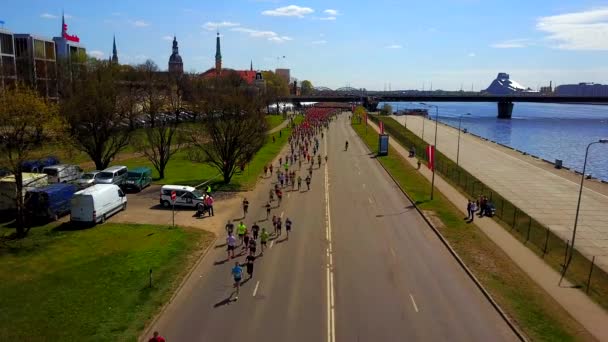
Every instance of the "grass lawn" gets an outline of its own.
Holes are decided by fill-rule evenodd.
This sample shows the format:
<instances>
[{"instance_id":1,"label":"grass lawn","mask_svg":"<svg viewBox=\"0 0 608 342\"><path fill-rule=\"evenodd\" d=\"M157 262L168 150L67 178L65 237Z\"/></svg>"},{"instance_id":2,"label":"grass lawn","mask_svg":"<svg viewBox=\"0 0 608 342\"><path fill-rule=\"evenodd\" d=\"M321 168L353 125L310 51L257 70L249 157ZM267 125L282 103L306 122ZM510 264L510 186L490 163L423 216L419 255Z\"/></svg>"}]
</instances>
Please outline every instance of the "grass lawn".
<instances>
[{"instance_id":1,"label":"grass lawn","mask_svg":"<svg viewBox=\"0 0 608 342\"><path fill-rule=\"evenodd\" d=\"M399 184L417 204L423 210L431 217L442 234L493 297L531 340L544 341L569 341L593 339L578 322L573 319L567 312L518 267L510 259L499 247L474 225L466 224L459 210L439 192L435 189L435 198L431 203L429 199L430 183L390 146L389 155L376 158L386 168ZM372 151L376 149L377 143L377 134L369 132L365 135L365 125L354 123L353 128Z\"/></svg>"},{"instance_id":2,"label":"grass lawn","mask_svg":"<svg viewBox=\"0 0 608 342\"><path fill-rule=\"evenodd\" d=\"M84 230L70 230L68 224L52 224L32 229L28 237L22 240L0 242L0 341L135 341L146 324L169 298L176 286L199 254L212 240L212 234L196 229L169 228L163 226L108 223ZM149 269L153 270L153 287L149 288ZM9 229L0 227L0 237Z\"/></svg>"},{"instance_id":3,"label":"grass lawn","mask_svg":"<svg viewBox=\"0 0 608 342\"><path fill-rule=\"evenodd\" d=\"M167 166L164 179L158 179L158 174L149 161L144 157L139 157L112 163L116 165L124 165L130 168L141 166L145 166L150 167L153 171L154 182L158 184L194 185L198 185L218 175L219 171L214 167L208 164L192 162L188 156L187 148L177 153L171 160ZM268 136L266 142L263 146L255 155L250 164L246 167L244 171L237 171L229 184L223 184L221 176L212 180L210 183L214 190L237 191L252 189L255 185L257 180L262 174L264 165L269 164L285 145L291 132L291 128L284 128L281 133L274 133L275 142L272 141L272 135ZM299 123L303 120L301 116L295 119L295 123ZM282 116L279 116L282 122Z\"/></svg>"},{"instance_id":4,"label":"grass lawn","mask_svg":"<svg viewBox=\"0 0 608 342\"><path fill-rule=\"evenodd\" d=\"M284 120L283 115L266 115L265 118L268 125L268 128L266 129L270 130L276 127L281 124Z\"/></svg>"}]
</instances>

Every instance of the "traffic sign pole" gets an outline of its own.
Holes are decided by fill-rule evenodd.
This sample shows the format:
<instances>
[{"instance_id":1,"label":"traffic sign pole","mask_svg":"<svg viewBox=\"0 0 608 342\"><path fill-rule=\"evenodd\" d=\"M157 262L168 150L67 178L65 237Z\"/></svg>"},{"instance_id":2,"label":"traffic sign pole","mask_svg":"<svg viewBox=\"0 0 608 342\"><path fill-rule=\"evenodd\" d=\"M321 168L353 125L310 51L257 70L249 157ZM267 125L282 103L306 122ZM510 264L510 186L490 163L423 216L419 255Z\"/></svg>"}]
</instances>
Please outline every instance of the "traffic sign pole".
<instances>
[{"instance_id":1,"label":"traffic sign pole","mask_svg":"<svg viewBox=\"0 0 608 342\"><path fill-rule=\"evenodd\" d=\"M176 192L174 191L171 192L172 208L172 226L175 227L175 208L176 196Z\"/></svg>"}]
</instances>

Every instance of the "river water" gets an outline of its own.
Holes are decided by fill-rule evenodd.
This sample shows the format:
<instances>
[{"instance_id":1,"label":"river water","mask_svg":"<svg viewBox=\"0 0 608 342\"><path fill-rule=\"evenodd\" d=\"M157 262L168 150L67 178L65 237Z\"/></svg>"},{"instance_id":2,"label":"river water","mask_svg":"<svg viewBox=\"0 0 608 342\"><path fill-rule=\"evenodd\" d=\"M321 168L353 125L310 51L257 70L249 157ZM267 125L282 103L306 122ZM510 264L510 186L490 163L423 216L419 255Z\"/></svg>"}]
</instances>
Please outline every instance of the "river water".
<instances>
[{"instance_id":1,"label":"river water","mask_svg":"<svg viewBox=\"0 0 608 342\"><path fill-rule=\"evenodd\" d=\"M478 135L551 161L558 159L563 160L563 165L582 172L586 146L591 142L604 138L608 138L608 106L600 105L541 104L533 103L515 103L511 120L497 119L497 105L493 103L461 103L446 102L442 103L430 103L439 106L439 121L458 128L460 114L471 113L462 117L462 128ZM608 144L595 144L590 149L586 172L594 177L608 181ZM426 108L421 105L395 102L391 104L394 110L408 108ZM434 118L436 108L429 108L429 114Z\"/></svg>"}]
</instances>

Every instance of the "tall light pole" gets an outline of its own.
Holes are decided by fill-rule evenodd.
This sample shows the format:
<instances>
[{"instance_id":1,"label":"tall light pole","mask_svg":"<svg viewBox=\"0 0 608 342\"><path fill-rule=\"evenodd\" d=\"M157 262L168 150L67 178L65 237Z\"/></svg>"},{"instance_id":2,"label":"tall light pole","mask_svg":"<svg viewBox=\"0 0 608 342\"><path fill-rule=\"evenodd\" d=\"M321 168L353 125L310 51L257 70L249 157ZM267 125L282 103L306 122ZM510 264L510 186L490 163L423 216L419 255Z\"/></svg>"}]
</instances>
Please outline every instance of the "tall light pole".
<instances>
[{"instance_id":1,"label":"tall light pole","mask_svg":"<svg viewBox=\"0 0 608 342\"><path fill-rule=\"evenodd\" d=\"M460 143L461 127L462 117L465 115L472 115L469 113L465 113L467 114L461 114L459 117L458 135L457 153L457 165L459 165L459 151Z\"/></svg>"},{"instance_id":2,"label":"tall light pole","mask_svg":"<svg viewBox=\"0 0 608 342\"><path fill-rule=\"evenodd\" d=\"M433 107L436 109L435 126L434 146L434 150L432 156L432 162L433 166L432 171L432 181L431 194L430 199L433 200L434 191L435 169L436 169L435 158L437 151L436 144L437 146L438 125L438 106L429 104L422 103L420 104L425 105L429 107Z\"/></svg>"},{"instance_id":3,"label":"tall light pole","mask_svg":"<svg viewBox=\"0 0 608 342\"><path fill-rule=\"evenodd\" d=\"M589 149L592 145L601 143L604 144L608 143L608 137L603 139L599 139L598 141L589 143L586 149L583 168L581 176L581 183L580 183L578 199L572 237L570 246L568 259L563 272L560 279L560 284L569 266L572 259L577 228L580 207L583 187L585 176L586 166Z\"/></svg>"}]
</instances>

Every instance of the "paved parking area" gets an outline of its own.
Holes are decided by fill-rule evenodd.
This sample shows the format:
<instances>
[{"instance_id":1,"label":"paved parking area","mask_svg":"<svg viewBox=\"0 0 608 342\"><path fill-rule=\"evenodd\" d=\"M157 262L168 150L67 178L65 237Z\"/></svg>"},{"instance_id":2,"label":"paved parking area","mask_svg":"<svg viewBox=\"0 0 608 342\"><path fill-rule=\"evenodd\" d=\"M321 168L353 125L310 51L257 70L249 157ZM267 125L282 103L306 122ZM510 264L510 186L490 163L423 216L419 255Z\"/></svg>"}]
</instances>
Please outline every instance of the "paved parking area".
<instances>
[{"instance_id":1,"label":"paved parking area","mask_svg":"<svg viewBox=\"0 0 608 342\"><path fill-rule=\"evenodd\" d=\"M152 185L139 193L127 193L128 206L126 211L118 213L108 220L111 222L123 222L145 224L150 224L171 225L173 219L172 210L163 208L160 204L159 199L161 185ZM236 209L240 208L240 204L245 193L227 193L221 192L216 194L214 208L215 215L211 217L206 216L202 218L195 217L195 209L175 207L175 224L181 226L185 226L204 229L217 234L223 232L225 224L228 219L234 219L239 217L232 217Z\"/></svg>"}]
</instances>

